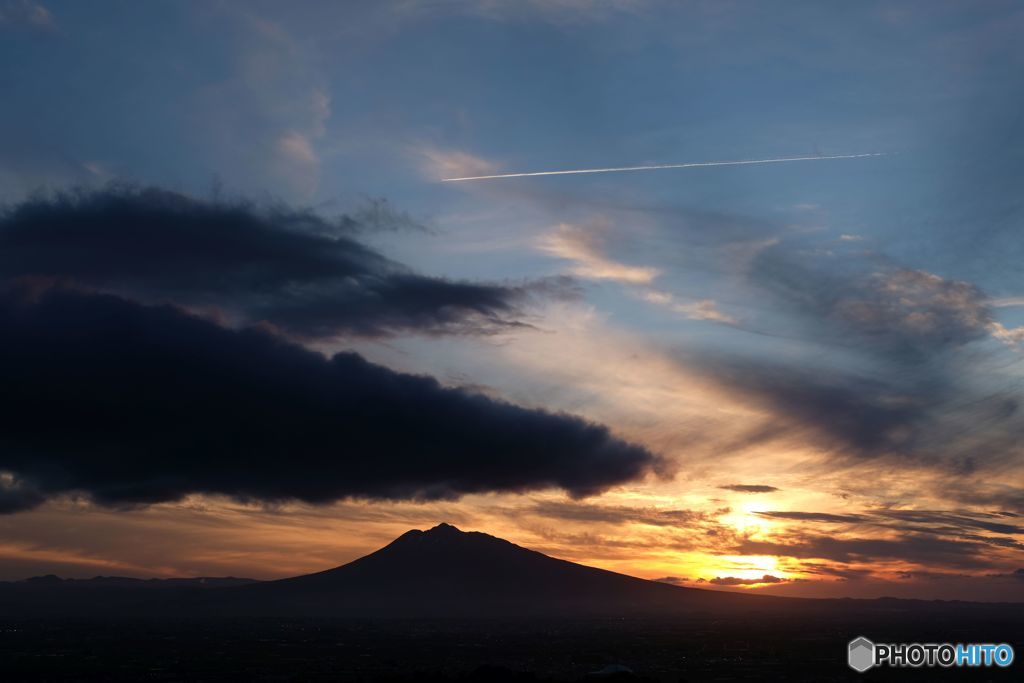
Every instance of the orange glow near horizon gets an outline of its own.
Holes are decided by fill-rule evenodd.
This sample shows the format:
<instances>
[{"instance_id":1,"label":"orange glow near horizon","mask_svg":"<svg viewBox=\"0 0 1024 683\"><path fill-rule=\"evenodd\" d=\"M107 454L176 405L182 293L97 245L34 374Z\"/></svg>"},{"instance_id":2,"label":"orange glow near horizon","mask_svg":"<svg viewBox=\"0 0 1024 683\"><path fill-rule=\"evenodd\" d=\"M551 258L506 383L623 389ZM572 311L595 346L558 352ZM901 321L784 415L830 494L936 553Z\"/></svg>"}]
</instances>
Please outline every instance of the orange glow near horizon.
<instances>
[{"instance_id":1,"label":"orange glow near horizon","mask_svg":"<svg viewBox=\"0 0 1024 683\"><path fill-rule=\"evenodd\" d=\"M74 500L49 504L16 517L0 517L0 534L9 540L0 547L0 560L9 566L5 580L46 573L85 578L97 575L160 576L243 576L265 580L315 572L349 562L382 546L411 528L425 529L445 520L466 531L482 531L558 558L649 579L662 579L688 586L730 590L764 591L803 595L826 589L837 597L858 587L842 578L860 573L881 584L880 595L911 585L917 572L978 579L999 571L1010 576L1015 569L1013 551L994 546L990 556L1007 568L970 570L898 558L836 561L801 549L793 554L736 551L744 546L753 550L779 548L826 534L836 543L866 537L884 542L900 538L891 530L830 525L827 529L799 520L769 518L756 513L767 510L824 508L820 494L789 488L786 492L751 496L722 491L716 486L690 486L688 492L668 492L666 483L611 492L593 499L575 502L561 494L469 496L462 500L421 503L340 503L325 507L291 504L269 507L242 504L225 498L194 496L179 503L158 505L129 512L105 509ZM838 512L850 511L850 502L842 498ZM756 581L768 575L772 582Z\"/></svg>"}]
</instances>

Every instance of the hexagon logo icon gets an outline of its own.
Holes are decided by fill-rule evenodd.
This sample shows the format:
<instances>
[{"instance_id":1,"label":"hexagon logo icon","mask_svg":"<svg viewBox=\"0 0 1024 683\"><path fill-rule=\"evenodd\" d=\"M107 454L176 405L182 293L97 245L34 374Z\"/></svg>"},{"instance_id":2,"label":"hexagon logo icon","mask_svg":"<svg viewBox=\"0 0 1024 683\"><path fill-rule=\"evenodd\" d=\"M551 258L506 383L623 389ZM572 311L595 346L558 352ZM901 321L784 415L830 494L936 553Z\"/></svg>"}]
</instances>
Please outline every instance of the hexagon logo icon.
<instances>
[{"instance_id":1,"label":"hexagon logo icon","mask_svg":"<svg viewBox=\"0 0 1024 683\"><path fill-rule=\"evenodd\" d=\"M848 663L851 668L858 672L863 672L871 668L874 664L874 646L873 642L862 636L850 641L848 648Z\"/></svg>"}]
</instances>

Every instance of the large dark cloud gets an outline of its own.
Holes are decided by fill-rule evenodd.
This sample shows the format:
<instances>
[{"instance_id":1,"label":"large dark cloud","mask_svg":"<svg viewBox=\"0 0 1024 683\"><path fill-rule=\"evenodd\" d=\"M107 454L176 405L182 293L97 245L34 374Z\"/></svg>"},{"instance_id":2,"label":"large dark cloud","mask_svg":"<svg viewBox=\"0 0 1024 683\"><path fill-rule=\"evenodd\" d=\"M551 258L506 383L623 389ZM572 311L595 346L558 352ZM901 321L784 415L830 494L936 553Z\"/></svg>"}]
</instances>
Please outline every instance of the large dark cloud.
<instances>
[{"instance_id":1,"label":"large dark cloud","mask_svg":"<svg viewBox=\"0 0 1024 683\"><path fill-rule=\"evenodd\" d=\"M642 448L616 439L605 428L571 416L521 408L460 389L444 388L431 378L397 373L345 352L328 358L258 330L229 330L170 306L145 306L110 295L90 294L75 290L44 288L0 295L0 375L5 379L0 405L0 473L4 473L0 509L9 512L61 493L84 494L103 504L130 505L174 500L190 493L213 493L259 500L295 499L319 503L345 498L432 499L485 491L517 491L558 486L579 497L644 475L660 466L659 458ZM167 265L154 255L148 265L156 270ZM215 276L199 267L199 280ZM334 258L326 258L325 272L333 268ZM202 262L206 255L180 255ZM177 281L168 266L165 281ZM309 253L292 256L305 264ZM290 256L282 256L285 272Z\"/></svg>"},{"instance_id":2,"label":"large dark cloud","mask_svg":"<svg viewBox=\"0 0 1024 683\"><path fill-rule=\"evenodd\" d=\"M380 228L380 222L394 222L395 210L362 212L330 222L313 213L278 207L259 207L247 203L197 199L162 189L113 186L101 191L61 193L33 198L7 209L0 217L0 278L35 276L59 278L152 303L167 301L197 309L213 309L239 323L268 322L293 335L308 338L344 335L377 336L414 332L430 334L486 332L522 324L521 306L536 293L551 293L553 284L511 285L455 281L416 274L353 238L361 227Z\"/></svg>"},{"instance_id":3,"label":"large dark cloud","mask_svg":"<svg viewBox=\"0 0 1024 683\"><path fill-rule=\"evenodd\" d=\"M0 514L7 514L36 507L45 501L45 495L34 486L22 480L10 472L0 473Z\"/></svg>"}]
</instances>

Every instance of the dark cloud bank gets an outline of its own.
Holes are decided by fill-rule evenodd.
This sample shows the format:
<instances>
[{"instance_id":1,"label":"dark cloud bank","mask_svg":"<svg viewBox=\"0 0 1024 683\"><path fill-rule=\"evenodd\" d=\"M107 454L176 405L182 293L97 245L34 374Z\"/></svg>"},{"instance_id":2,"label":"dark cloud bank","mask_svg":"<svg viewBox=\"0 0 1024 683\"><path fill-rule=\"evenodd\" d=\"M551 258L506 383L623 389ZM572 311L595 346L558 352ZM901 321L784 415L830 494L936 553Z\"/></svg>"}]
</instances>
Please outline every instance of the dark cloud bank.
<instances>
[{"instance_id":1,"label":"dark cloud bank","mask_svg":"<svg viewBox=\"0 0 1024 683\"><path fill-rule=\"evenodd\" d=\"M660 469L661 459L644 449L613 437L606 428L569 415L522 408L457 388L444 388L432 378L397 373L345 352L327 358L266 329L223 326L162 301L193 307L205 304L228 310L246 322L266 321L299 337L344 332L375 334L414 330L436 333L504 323L521 291L500 286L450 282L416 275L348 237L327 234L327 223L313 216L202 202L158 190L119 190L27 202L7 212L0 223L0 374L5 380L0 406L0 513L27 509L60 494L85 495L105 505L128 506L174 500L190 493L218 493L245 499L327 502L343 498L430 499L480 492L561 487L574 496L588 495Z\"/></svg>"},{"instance_id":2,"label":"dark cloud bank","mask_svg":"<svg viewBox=\"0 0 1024 683\"><path fill-rule=\"evenodd\" d=\"M280 207L260 207L242 202L204 201L156 188L114 187L100 192L68 192L26 201L0 215L0 274L5 277L40 276L71 279L76 283L147 302L169 301L189 307L217 309L239 323L267 322L294 336L313 338L349 335L377 337L403 333L439 334L484 332L522 325L521 306L533 296L553 293L559 282L512 285L454 281L417 274L352 238L363 223L347 216L332 222L312 213ZM368 228L381 229L380 223L394 213L377 213Z\"/></svg>"}]
</instances>

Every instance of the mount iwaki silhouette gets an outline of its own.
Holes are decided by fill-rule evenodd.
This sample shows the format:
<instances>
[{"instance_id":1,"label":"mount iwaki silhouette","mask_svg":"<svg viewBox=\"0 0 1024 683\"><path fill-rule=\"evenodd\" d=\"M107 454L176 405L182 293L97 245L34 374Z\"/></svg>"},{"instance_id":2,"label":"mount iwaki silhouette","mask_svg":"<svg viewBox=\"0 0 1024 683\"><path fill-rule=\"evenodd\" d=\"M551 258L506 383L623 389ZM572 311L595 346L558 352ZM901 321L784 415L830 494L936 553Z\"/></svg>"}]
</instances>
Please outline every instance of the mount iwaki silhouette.
<instances>
[{"instance_id":1,"label":"mount iwaki silhouette","mask_svg":"<svg viewBox=\"0 0 1024 683\"><path fill-rule=\"evenodd\" d=\"M269 609L275 613L387 616L503 616L655 614L683 610L751 606L782 600L681 587L646 580L557 559L481 532L465 532L445 523L426 531L411 530L381 549L345 565L319 573L241 587L221 594L234 598L243 596L254 612Z\"/></svg>"},{"instance_id":2,"label":"mount iwaki silhouette","mask_svg":"<svg viewBox=\"0 0 1024 683\"><path fill-rule=\"evenodd\" d=\"M816 600L735 593L669 585L557 559L480 532L464 532L444 522L426 531L411 530L377 551L339 567L312 574L265 582L240 579L140 580L99 577L89 580L62 580L52 576L0 584L0 615L33 617L73 615L362 617L555 617L688 616L830 610L842 604L843 609L893 609L900 604L918 611L933 603L897 600Z\"/></svg>"}]
</instances>

